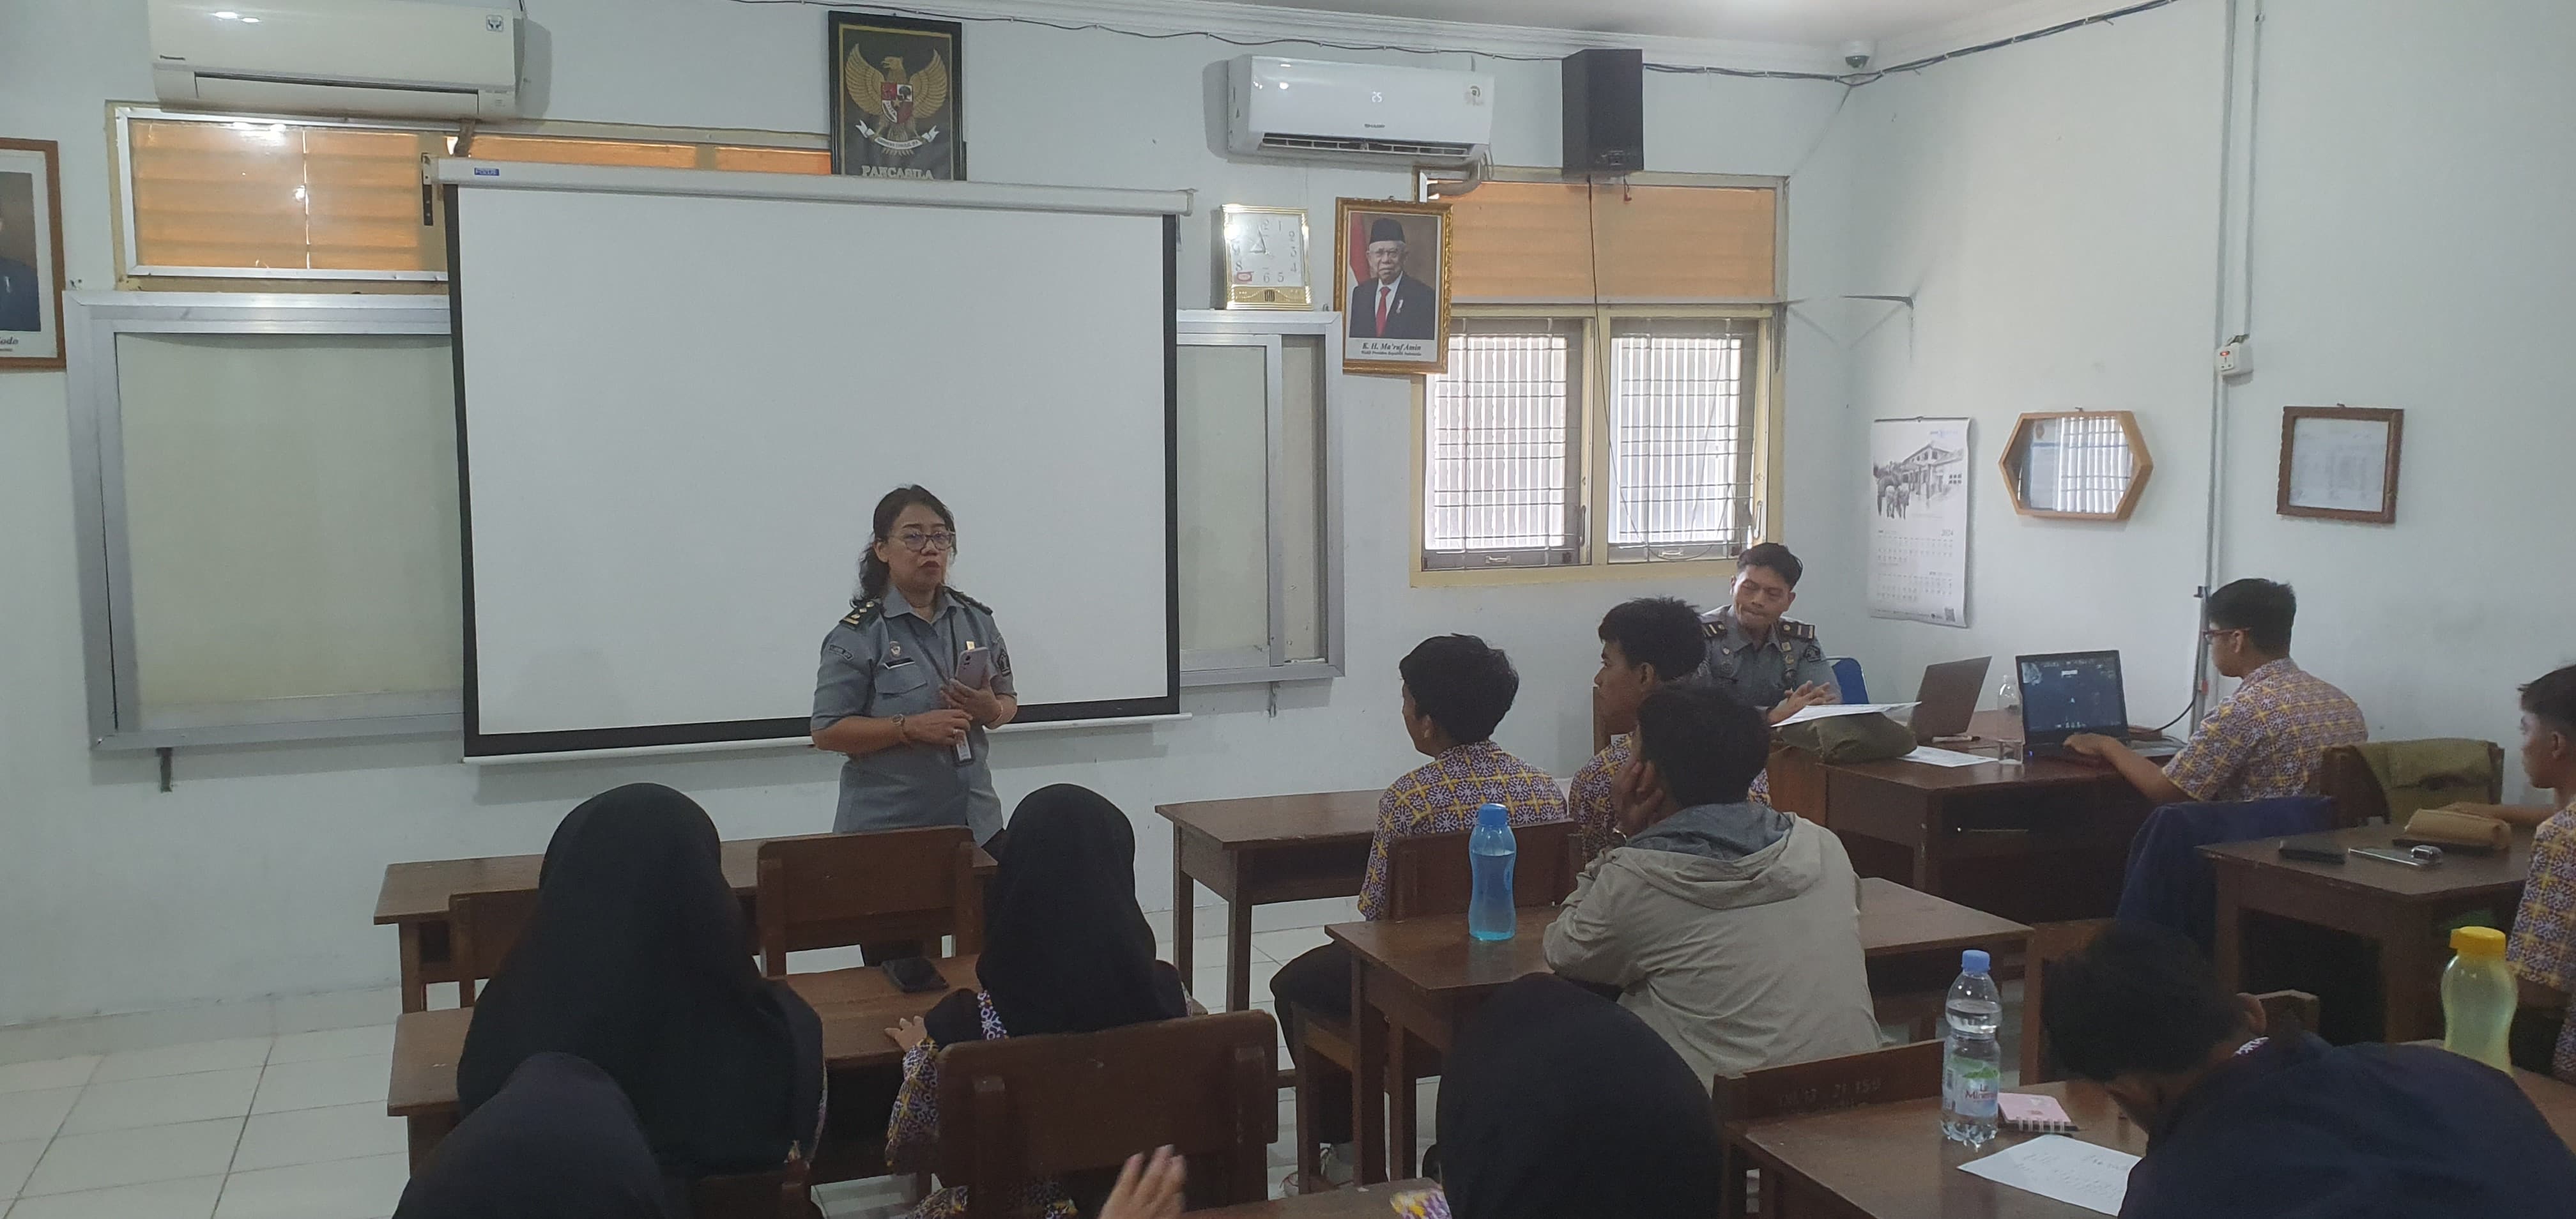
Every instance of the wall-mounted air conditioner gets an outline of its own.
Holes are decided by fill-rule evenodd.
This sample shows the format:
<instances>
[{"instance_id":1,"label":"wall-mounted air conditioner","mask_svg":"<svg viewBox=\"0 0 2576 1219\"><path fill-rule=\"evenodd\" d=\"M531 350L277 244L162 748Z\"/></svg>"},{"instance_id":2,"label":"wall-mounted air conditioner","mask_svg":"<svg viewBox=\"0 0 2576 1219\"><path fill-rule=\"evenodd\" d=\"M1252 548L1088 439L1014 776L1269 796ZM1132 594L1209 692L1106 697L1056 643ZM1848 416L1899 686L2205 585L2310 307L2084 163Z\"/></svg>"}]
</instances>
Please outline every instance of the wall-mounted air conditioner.
<instances>
[{"instance_id":1,"label":"wall-mounted air conditioner","mask_svg":"<svg viewBox=\"0 0 2576 1219\"><path fill-rule=\"evenodd\" d=\"M1492 133L1494 77L1486 73L1286 59L1252 54L1231 61L1230 147L1234 153L1381 159L1417 164L1462 164L1485 158Z\"/></svg>"},{"instance_id":2,"label":"wall-mounted air conditioner","mask_svg":"<svg viewBox=\"0 0 2576 1219\"><path fill-rule=\"evenodd\" d=\"M504 118L518 115L521 18L517 11L402 0L149 0L149 31L156 92L163 103L203 109L433 118Z\"/></svg>"}]
</instances>

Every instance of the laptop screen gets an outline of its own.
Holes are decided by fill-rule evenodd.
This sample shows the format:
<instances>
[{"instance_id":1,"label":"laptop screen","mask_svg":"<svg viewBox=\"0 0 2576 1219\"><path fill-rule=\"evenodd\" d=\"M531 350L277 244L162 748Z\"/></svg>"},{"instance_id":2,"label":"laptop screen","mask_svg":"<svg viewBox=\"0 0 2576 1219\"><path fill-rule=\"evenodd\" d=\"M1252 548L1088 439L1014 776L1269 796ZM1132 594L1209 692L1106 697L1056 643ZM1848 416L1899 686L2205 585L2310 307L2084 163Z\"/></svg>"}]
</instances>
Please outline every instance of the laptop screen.
<instances>
[{"instance_id":1,"label":"laptop screen","mask_svg":"<svg viewBox=\"0 0 2576 1219\"><path fill-rule=\"evenodd\" d=\"M2076 733L2091 732L2125 737L2127 718L2119 655L2115 650L2018 657L2018 675L2026 744L2053 745Z\"/></svg>"}]
</instances>

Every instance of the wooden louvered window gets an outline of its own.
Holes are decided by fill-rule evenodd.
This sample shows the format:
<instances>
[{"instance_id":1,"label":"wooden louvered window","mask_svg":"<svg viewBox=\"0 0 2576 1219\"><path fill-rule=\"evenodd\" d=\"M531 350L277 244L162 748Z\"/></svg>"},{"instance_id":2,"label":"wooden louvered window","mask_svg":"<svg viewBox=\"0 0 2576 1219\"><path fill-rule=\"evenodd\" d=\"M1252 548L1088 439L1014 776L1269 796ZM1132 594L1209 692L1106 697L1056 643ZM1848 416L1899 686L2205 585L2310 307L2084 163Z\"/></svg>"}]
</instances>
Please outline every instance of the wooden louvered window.
<instances>
[{"instance_id":1,"label":"wooden louvered window","mask_svg":"<svg viewBox=\"0 0 2576 1219\"><path fill-rule=\"evenodd\" d=\"M1769 303L1777 298L1777 188L1745 186L1493 181L1453 200L1453 303Z\"/></svg>"}]
</instances>

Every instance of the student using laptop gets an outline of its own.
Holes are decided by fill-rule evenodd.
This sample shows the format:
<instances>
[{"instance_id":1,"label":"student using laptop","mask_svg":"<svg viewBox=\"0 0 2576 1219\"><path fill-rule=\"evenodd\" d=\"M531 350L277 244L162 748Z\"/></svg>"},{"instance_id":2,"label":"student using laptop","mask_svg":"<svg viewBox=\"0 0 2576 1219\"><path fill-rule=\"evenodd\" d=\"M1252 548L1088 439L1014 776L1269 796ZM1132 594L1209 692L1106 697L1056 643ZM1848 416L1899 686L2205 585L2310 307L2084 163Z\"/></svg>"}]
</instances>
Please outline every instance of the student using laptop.
<instances>
[{"instance_id":1,"label":"student using laptop","mask_svg":"<svg viewBox=\"0 0 2576 1219\"><path fill-rule=\"evenodd\" d=\"M1773 725L1808 707L1839 702L1837 681L1812 625L1784 617L1796 598L1795 588L1803 573L1803 564L1782 544L1766 542L1752 546L1742 554L1730 604L1707 613L1701 619L1706 640L1705 679L1745 703L1763 711Z\"/></svg>"},{"instance_id":2,"label":"student using laptop","mask_svg":"<svg viewBox=\"0 0 2576 1219\"><path fill-rule=\"evenodd\" d=\"M2214 665L2223 676L2242 679L2239 687L2204 720L2181 751L2162 769L2123 742L2101 734L2078 734L2065 740L2068 751L2106 761L2154 804L2239 801L2299 795L2310 792L2326 748L2365 742L2368 730L2359 707L2340 690L2302 670L2289 656L2296 601L2291 586L2260 579L2243 579L2218 588L2206 601L2206 636Z\"/></svg>"},{"instance_id":3,"label":"student using laptop","mask_svg":"<svg viewBox=\"0 0 2576 1219\"><path fill-rule=\"evenodd\" d=\"M1641 598L1616 605L1600 622L1601 666L1592 685L1597 754L1573 777L1569 798L1572 817L1578 824L1576 844L1579 859L1588 861L1614 843L1617 836L1612 798L1613 780L1632 755L1638 705L1652 692L1697 672L1704 658L1699 612L1675 598Z\"/></svg>"}]
</instances>

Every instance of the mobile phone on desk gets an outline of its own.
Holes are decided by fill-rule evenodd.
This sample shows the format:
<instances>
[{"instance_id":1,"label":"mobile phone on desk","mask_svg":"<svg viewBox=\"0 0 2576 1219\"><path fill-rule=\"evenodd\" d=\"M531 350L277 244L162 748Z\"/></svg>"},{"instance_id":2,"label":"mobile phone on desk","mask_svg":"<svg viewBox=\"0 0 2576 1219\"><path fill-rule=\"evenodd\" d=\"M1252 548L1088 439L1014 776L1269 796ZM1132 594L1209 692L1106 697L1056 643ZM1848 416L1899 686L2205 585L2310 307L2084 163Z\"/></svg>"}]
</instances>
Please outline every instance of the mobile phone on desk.
<instances>
[{"instance_id":1,"label":"mobile phone on desk","mask_svg":"<svg viewBox=\"0 0 2576 1219\"><path fill-rule=\"evenodd\" d=\"M889 979L904 994L916 994L945 989L948 985L946 980L928 959L918 956L909 956L885 962L881 967Z\"/></svg>"},{"instance_id":2,"label":"mobile phone on desk","mask_svg":"<svg viewBox=\"0 0 2576 1219\"><path fill-rule=\"evenodd\" d=\"M2342 849L2330 844L2303 843L2285 838L2278 845L2279 855L2284 859L2332 865L2341 865L2346 861Z\"/></svg>"}]
</instances>

